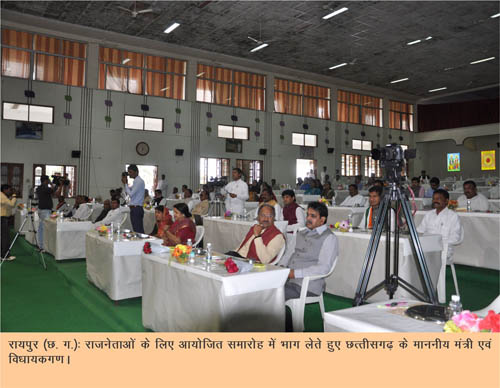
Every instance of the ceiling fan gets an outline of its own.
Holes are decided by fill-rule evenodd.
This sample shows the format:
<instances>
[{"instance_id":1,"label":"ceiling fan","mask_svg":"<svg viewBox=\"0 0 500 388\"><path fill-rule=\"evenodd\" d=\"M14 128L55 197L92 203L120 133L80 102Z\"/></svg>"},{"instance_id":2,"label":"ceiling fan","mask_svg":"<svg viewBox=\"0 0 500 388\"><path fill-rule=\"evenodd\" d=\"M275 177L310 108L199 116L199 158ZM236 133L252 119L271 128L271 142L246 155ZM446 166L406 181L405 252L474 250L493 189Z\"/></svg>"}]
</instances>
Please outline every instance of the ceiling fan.
<instances>
[{"instance_id":1,"label":"ceiling fan","mask_svg":"<svg viewBox=\"0 0 500 388\"><path fill-rule=\"evenodd\" d=\"M272 42L276 40L277 39L267 40L262 40L262 26L260 21L259 23L259 39L257 39L249 35L247 35L247 38L251 40L256 43L257 43L258 46L249 51L252 52L254 52L259 50L263 48L268 46L270 42Z\"/></svg>"},{"instance_id":2,"label":"ceiling fan","mask_svg":"<svg viewBox=\"0 0 500 388\"><path fill-rule=\"evenodd\" d=\"M132 18L136 18L139 14L143 14L153 12L153 8L149 8L137 11L137 2L134 2L134 6L133 10L121 6L117 6L118 9L128 12L131 14Z\"/></svg>"}]
</instances>

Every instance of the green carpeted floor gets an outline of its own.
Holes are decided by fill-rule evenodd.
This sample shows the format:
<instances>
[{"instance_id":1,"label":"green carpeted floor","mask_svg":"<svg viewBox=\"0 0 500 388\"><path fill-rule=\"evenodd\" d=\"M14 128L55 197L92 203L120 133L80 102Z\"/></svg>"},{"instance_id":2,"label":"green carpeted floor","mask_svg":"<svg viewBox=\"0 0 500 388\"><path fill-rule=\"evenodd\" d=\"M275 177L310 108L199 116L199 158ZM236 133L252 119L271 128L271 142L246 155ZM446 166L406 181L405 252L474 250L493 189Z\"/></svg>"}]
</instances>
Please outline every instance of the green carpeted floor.
<instances>
[{"instance_id":1,"label":"green carpeted floor","mask_svg":"<svg viewBox=\"0 0 500 388\"><path fill-rule=\"evenodd\" d=\"M3 263L1 267L1 330L8 332L124 332L147 331L142 325L141 314L141 297L122 301L117 304L113 302L102 292L87 281L85 260L75 260L56 262L50 254L44 254L48 269L44 270L39 263L39 256L32 246L20 236L11 253L17 257L15 261ZM499 293L499 271L456 265L463 306L471 310L477 310L489 304ZM305 319L306 331L323 331L323 326L318 304L306 306ZM352 300L325 293L325 303L326 311L336 310L351 307ZM449 268L447 274L447 295L449 299L454 287Z\"/></svg>"}]
</instances>

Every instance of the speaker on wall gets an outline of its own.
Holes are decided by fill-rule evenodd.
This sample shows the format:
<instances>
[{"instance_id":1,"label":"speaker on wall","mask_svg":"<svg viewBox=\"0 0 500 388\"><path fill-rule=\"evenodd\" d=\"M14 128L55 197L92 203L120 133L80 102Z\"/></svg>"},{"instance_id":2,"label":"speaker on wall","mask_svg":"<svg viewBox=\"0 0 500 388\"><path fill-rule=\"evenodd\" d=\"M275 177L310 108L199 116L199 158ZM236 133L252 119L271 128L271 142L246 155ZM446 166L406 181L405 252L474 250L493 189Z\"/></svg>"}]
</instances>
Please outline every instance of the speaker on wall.
<instances>
[{"instance_id":1,"label":"speaker on wall","mask_svg":"<svg viewBox=\"0 0 500 388\"><path fill-rule=\"evenodd\" d=\"M334 152L334 148L327 148L327 153L332 154Z\"/></svg>"},{"instance_id":2,"label":"speaker on wall","mask_svg":"<svg viewBox=\"0 0 500 388\"><path fill-rule=\"evenodd\" d=\"M260 155L266 155L267 151L267 149L260 149L259 152Z\"/></svg>"},{"instance_id":3,"label":"speaker on wall","mask_svg":"<svg viewBox=\"0 0 500 388\"><path fill-rule=\"evenodd\" d=\"M72 150L71 155L72 158L80 158L81 152L82 151L76 150Z\"/></svg>"},{"instance_id":4,"label":"speaker on wall","mask_svg":"<svg viewBox=\"0 0 500 388\"><path fill-rule=\"evenodd\" d=\"M183 156L184 150L182 149L176 149L175 151L175 155L178 156Z\"/></svg>"}]
</instances>

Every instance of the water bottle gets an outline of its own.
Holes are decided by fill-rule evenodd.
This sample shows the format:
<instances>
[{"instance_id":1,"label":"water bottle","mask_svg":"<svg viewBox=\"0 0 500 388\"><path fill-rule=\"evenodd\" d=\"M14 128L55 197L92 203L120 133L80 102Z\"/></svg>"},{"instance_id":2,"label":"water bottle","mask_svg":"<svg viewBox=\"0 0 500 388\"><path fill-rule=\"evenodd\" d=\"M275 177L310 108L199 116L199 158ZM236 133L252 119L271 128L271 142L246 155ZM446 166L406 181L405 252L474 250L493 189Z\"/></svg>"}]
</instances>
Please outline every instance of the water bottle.
<instances>
[{"instance_id":1,"label":"water bottle","mask_svg":"<svg viewBox=\"0 0 500 388\"><path fill-rule=\"evenodd\" d=\"M113 223L111 223L108 230L108 237L111 239L113 239L113 235L114 231L113 227Z\"/></svg>"},{"instance_id":2,"label":"water bottle","mask_svg":"<svg viewBox=\"0 0 500 388\"><path fill-rule=\"evenodd\" d=\"M192 240L190 239L188 239L187 242L187 246L191 248L189 256L189 262L190 264L194 264L195 260L194 261L195 255L193 248Z\"/></svg>"},{"instance_id":3,"label":"water bottle","mask_svg":"<svg viewBox=\"0 0 500 388\"><path fill-rule=\"evenodd\" d=\"M471 210L471 200L469 199L467 199L467 212L470 212Z\"/></svg>"},{"instance_id":4,"label":"water bottle","mask_svg":"<svg viewBox=\"0 0 500 388\"><path fill-rule=\"evenodd\" d=\"M211 265L212 261L212 247L211 243L207 243L206 252L206 258L207 266L209 267Z\"/></svg>"},{"instance_id":5,"label":"water bottle","mask_svg":"<svg viewBox=\"0 0 500 388\"><path fill-rule=\"evenodd\" d=\"M352 233L353 231L352 216L351 212L348 216L349 231L348 229L348 231Z\"/></svg>"},{"instance_id":6,"label":"water bottle","mask_svg":"<svg viewBox=\"0 0 500 388\"><path fill-rule=\"evenodd\" d=\"M247 220L248 217L247 210L245 207L243 210L243 219L246 220Z\"/></svg>"},{"instance_id":7,"label":"water bottle","mask_svg":"<svg viewBox=\"0 0 500 388\"><path fill-rule=\"evenodd\" d=\"M116 231L118 240L120 240L121 228L121 223L118 222L116 225Z\"/></svg>"},{"instance_id":8,"label":"water bottle","mask_svg":"<svg viewBox=\"0 0 500 388\"><path fill-rule=\"evenodd\" d=\"M462 312L462 305L460 300L460 296L456 295L452 295L447 309L448 317L450 318Z\"/></svg>"}]
</instances>

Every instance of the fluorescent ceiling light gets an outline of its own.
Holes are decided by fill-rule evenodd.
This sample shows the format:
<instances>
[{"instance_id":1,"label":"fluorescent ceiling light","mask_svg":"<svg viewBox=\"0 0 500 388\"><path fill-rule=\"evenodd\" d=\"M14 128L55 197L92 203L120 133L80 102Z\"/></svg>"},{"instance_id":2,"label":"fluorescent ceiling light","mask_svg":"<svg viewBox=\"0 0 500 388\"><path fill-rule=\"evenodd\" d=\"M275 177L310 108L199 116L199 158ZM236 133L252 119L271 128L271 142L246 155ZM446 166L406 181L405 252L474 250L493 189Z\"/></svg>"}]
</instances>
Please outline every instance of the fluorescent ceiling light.
<instances>
[{"instance_id":1,"label":"fluorescent ceiling light","mask_svg":"<svg viewBox=\"0 0 500 388\"><path fill-rule=\"evenodd\" d=\"M260 45L249 51L251 52L255 52L264 48L270 45L266 43L264 43Z\"/></svg>"},{"instance_id":2,"label":"fluorescent ceiling light","mask_svg":"<svg viewBox=\"0 0 500 388\"><path fill-rule=\"evenodd\" d=\"M164 33L170 33L178 27L180 26L180 24L175 22L176 23L174 23L164 30Z\"/></svg>"},{"instance_id":3,"label":"fluorescent ceiling light","mask_svg":"<svg viewBox=\"0 0 500 388\"><path fill-rule=\"evenodd\" d=\"M495 14L489 17L492 18L496 18L500 16L500 13L496 13L498 14Z\"/></svg>"},{"instance_id":4,"label":"fluorescent ceiling light","mask_svg":"<svg viewBox=\"0 0 500 388\"><path fill-rule=\"evenodd\" d=\"M432 36L427 36L429 37L425 38L425 40L429 40L433 38Z\"/></svg>"},{"instance_id":5,"label":"fluorescent ceiling light","mask_svg":"<svg viewBox=\"0 0 500 388\"><path fill-rule=\"evenodd\" d=\"M160 91L165 91L169 89L169 87L165 87L165 88L160 89Z\"/></svg>"},{"instance_id":6,"label":"fluorescent ceiling light","mask_svg":"<svg viewBox=\"0 0 500 388\"><path fill-rule=\"evenodd\" d=\"M403 78L401 79L396 80L389 82L392 84L401 82L406 81L410 78Z\"/></svg>"},{"instance_id":7,"label":"fluorescent ceiling light","mask_svg":"<svg viewBox=\"0 0 500 388\"><path fill-rule=\"evenodd\" d=\"M130 61L132 60L129 58L127 58L123 60L122 63L123 64L125 64L129 62Z\"/></svg>"},{"instance_id":8,"label":"fluorescent ceiling light","mask_svg":"<svg viewBox=\"0 0 500 388\"><path fill-rule=\"evenodd\" d=\"M346 65L348 64L346 63L343 63L336 65L329 68L330 70L345 66Z\"/></svg>"},{"instance_id":9,"label":"fluorescent ceiling light","mask_svg":"<svg viewBox=\"0 0 500 388\"><path fill-rule=\"evenodd\" d=\"M487 58L471 62L470 64L477 64L483 62L489 61L495 59L495 57L490 57L488 58Z\"/></svg>"},{"instance_id":10,"label":"fluorescent ceiling light","mask_svg":"<svg viewBox=\"0 0 500 388\"><path fill-rule=\"evenodd\" d=\"M411 45L416 44L421 42L420 38L419 40L417 40L407 43L407 45Z\"/></svg>"},{"instance_id":11,"label":"fluorescent ceiling light","mask_svg":"<svg viewBox=\"0 0 500 388\"><path fill-rule=\"evenodd\" d=\"M326 20L332 17L342 13L348 10L348 8L344 7L337 10L322 17L325 21Z\"/></svg>"},{"instance_id":12,"label":"fluorescent ceiling light","mask_svg":"<svg viewBox=\"0 0 500 388\"><path fill-rule=\"evenodd\" d=\"M443 87L439 88L430 90L427 91L429 92L434 92L447 89L447 87Z\"/></svg>"}]
</instances>

